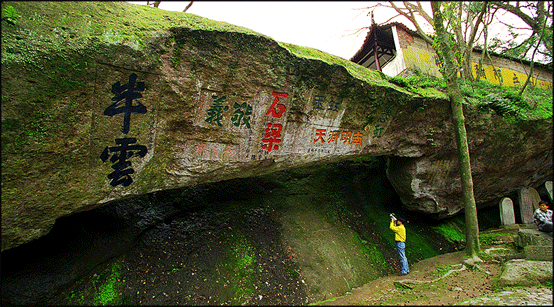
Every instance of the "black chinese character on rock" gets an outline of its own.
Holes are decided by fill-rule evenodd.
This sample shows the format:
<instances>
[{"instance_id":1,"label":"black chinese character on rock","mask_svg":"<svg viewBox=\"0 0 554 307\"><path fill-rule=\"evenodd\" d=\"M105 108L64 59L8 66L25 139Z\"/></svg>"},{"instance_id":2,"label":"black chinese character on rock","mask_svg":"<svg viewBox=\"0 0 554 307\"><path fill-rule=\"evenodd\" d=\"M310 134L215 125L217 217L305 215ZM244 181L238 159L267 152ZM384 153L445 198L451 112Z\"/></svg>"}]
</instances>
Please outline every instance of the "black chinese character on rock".
<instances>
[{"instance_id":1,"label":"black chinese character on rock","mask_svg":"<svg viewBox=\"0 0 554 307\"><path fill-rule=\"evenodd\" d=\"M239 127L244 124L246 127L250 129L250 121L252 113L252 108L251 106L244 103L240 105L237 103L234 104L234 109L235 109L233 117L231 119L234 125L238 127Z\"/></svg>"},{"instance_id":2,"label":"black chinese character on rock","mask_svg":"<svg viewBox=\"0 0 554 307\"><path fill-rule=\"evenodd\" d=\"M223 118L223 112L227 111L230 108L227 106L222 106L222 103L226 100L226 96L225 96L218 98L215 94L211 96L214 101L213 105L208 109L207 113L208 117L205 121L206 122L210 124L216 123L218 126L222 126L221 122L220 122Z\"/></svg>"},{"instance_id":3,"label":"black chinese character on rock","mask_svg":"<svg viewBox=\"0 0 554 307\"><path fill-rule=\"evenodd\" d=\"M341 103L340 102L336 102L331 99L331 101L329 103L329 108L326 110L330 110L336 112L340 111L338 109Z\"/></svg>"},{"instance_id":4,"label":"black chinese character on rock","mask_svg":"<svg viewBox=\"0 0 554 307\"><path fill-rule=\"evenodd\" d=\"M110 184L114 187L121 184L125 187L129 186L133 181L130 175L134 173L134 169L131 168L131 163L128 159L136 155L143 157L147 154L148 150L146 146L140 145L130 145L136 143L136 138L123 138L119 139L115 139L115 141L118 146L110 147L106 147L99 158L105 163L108 159L113 163L112 168L115 170L106 177L111 180ZM109 153L112 153L111 158L110 157Z\"/></svg>"},{"instance_id":5,"label":"black chinese character on rock","mask_svg":"<svg viewBox=\"0 0 554 307\"><path fill-rule=\"evenodd\" d=\"M323 105L325 98L325 96L320 95L316 95L315 97L314 95L313 109L324 110Z\"/></svg>"},{"instance_id":6,"label":"black chinese character on rock","mask_svg":"<svg viewBox=\"0 0 554 307\"><path fill-rule=\"evenodd\" d=\"M119 81L112 85L112 93L117 94L110 100L116 101L104 111L104 115L111 116L122 113L124 113L124 123L122 131L126 135L129 131L131 113L145 114L147 111L146 107L139 102L138 105L133 106L133 100L143 97L140 93L146 88L143 82L136 82L137 78L137 74L133 73L129 76L129 80L127 84L121 85ZM125 101L124 105L119 106L119 102L123 100Z\"/></svg>"}]
</instances>

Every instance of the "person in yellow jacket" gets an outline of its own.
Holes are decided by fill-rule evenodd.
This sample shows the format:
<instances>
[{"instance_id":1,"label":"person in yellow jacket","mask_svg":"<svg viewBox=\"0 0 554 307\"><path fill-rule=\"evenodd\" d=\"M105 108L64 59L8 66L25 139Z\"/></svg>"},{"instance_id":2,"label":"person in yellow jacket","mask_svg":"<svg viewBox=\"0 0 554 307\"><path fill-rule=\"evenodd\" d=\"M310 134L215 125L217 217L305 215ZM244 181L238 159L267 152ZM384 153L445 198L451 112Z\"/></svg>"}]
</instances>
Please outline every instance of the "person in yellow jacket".
<instances>
[{"instance_id":1,"label":"person in yellow jacket","mask_svg":"<svg viewBox=\"0 0 554 307\"><path fill-rule=\"evenodd\" d=\"M405 253L406 230L403 224L406 221L401 218L396 218L392 213L391 216L390 228L395 234L396 247L398 253L401 266L401 273L397 276L403 276L409 274L409 267L407 259Z\"/></svg>"}]
</instances>

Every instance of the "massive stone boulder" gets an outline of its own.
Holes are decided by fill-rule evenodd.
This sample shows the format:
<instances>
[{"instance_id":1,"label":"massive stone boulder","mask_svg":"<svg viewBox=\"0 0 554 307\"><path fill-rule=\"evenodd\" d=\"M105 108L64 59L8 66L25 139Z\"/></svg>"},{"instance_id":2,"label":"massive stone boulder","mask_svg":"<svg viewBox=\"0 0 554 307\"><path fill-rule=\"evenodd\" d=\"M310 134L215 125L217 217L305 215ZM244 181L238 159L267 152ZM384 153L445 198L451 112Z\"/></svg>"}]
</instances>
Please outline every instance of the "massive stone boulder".
<instances>
[{"instance_id":1,"label":"massive stone boulder","mask_svg":"<svg viewBox=\"0 0 554 307\"><path fill-rule=\"evenodd\" d=\"M516 123L489 113L483 113L473 108L464 108L465 113L474 188L474 194L478 207L495 202L522 187L537 187L552 177L553 150L552 145L552 120L539 119ZM427 145L422 147L427 149L426 153L407 157L400 155L390 156L388 165L387 174L406 208L433 215L438 218L451 216L463 210L459 165L457 158L455 141L451 122L446 120L435 126L427 126L418 121L426 121L415 116L407 120L415 126L407 127L395 119L387 131L394 138L411 137ZM443 112L448 112L448 107L444 108ZM429 148L436 148L434 152Z\"/></svg>"},{"instance_id":2,"label":"massive stone boulder","mask_svg":"<svg viewBox=\"0 0 554 307\"><path fill-rule=\"evenodd\" d=\"M384 76L343 59L312 49L278 42L247 29L193 15L119 2L2 2L2 11L12 5L19 17L2 23L2 251L47 234L57 218L101 206L111 201L136 196L155 191L235 178L255 176L279 170L332 162L363 155L385 155L389 157L389 177L406 206L441 218L453 215L462 209L454 138L447 95L432 88L405 89L388 82ZM537 119L518 126L498 116L467 107L467 116L477 201L481 203L507 194L522 186L536 186L552 176L552 119Z\"/></svg>"}]
</instances>

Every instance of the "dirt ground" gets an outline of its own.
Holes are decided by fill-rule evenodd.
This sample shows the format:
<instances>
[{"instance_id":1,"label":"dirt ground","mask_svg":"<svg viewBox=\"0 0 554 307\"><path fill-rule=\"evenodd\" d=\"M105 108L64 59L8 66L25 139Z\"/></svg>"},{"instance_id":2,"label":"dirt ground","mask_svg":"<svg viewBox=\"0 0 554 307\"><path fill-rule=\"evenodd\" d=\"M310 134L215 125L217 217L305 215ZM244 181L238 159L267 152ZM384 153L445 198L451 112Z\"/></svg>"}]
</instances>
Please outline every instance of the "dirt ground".
<instances>
[{"instance_id":1,"label":"dirt ground","mask_svg":"<svg viewBox=\"0 0 554 307\"><path fill-rule=\"evenodd\" d=\"M391 275L371 282L359 288L353 290L345 296L323 302L317 305L451 305L466 300L494 293L493 278L501 273L503 267L499 261L490 260L478 265L482 270L464 268L462 264L465 259L464 251L445 254L418 262L412 267L409 274L405 276ZM452 270L450 274L446 273Z\"/></svg>"},{"instance_id":2,"label":"dirt ground","mask_svg":"<svg viewBox=\"0 0 554 307\"><path fill-rule=\"evenodd\" d=\"M254 193L256 185L252 182L243 183L244 189L236 185L207 189L196 202L208 199L199 210L188 210L168 218L144 231L133 247L125 254L109 260L60 292L51 303L55 305L122 305L307 305L342 295L351 288L363 285L365 281L376 279L399 268L395 249L382 242L380 229L363 218L361 208L348 208L344 195L352 197L352 203L388 203L387 210L396 210L391 201L356 198L357 192L337 194L337 176L345 172L333 168L323 173L327 176L311 177L308 171L283 174L286 185L282 187L267 180L258 185L271 188L261 197L231 195L222 201L204 196L228 193L242 194ZM374 249L370 250L379 262L371 262L353 238ZM367 208L369 214L383 216L388 226L388 211L379 208L375 209ZM349 181L342 185L339 189L363 190ZM426 237L430 241L439 244L439 238ZM201 195L204 190L195 191ZM377 187L383 186L379 181Z\"/></svg>"},{"instance_id":3,"label":"dirt ground","mask_svg":"<svg viewBox=\"0 0 554 307\"><path fill-rule=\"evenodd\" d=\"M301 285L294 274L295 267L291 255L280 247L275 226L269 219L269 210L257 209L249 211L246 216L238 216L228 212L216 214L212 212L202 211L161 223L143 235L139 243L128 253L102 265L92 274L84 278L57 297L56 304L85 305L224 305L251 304L274 305L298 305L304 303L306 298ZM257 246L246 244L252 237ZM235 238L232 242L223 238ZM242 231L235 231L240 227Z\"/></svg>"}]
</instances>

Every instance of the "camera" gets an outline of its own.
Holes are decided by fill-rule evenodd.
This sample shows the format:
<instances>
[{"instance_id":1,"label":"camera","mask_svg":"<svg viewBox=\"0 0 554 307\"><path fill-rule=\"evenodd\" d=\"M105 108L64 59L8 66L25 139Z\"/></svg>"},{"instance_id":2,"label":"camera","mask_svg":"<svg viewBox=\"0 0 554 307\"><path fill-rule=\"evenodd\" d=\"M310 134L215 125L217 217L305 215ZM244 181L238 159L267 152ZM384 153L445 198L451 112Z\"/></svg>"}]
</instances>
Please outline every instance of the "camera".
<instances>
[{"instance_id":1,"label":"camera","mask_svg":"<svg viewBox=\"0 0 554 307\"><path fill-rule=\"evenodd\" d=\"M390 215L389 215L391 218L396 220L395 214L394 213L390 213Z\"/></svg>"}]
</instances>

